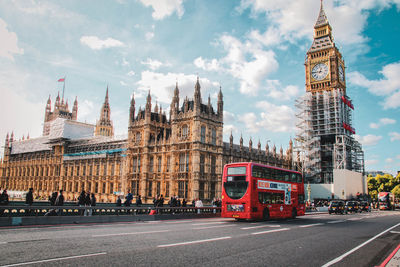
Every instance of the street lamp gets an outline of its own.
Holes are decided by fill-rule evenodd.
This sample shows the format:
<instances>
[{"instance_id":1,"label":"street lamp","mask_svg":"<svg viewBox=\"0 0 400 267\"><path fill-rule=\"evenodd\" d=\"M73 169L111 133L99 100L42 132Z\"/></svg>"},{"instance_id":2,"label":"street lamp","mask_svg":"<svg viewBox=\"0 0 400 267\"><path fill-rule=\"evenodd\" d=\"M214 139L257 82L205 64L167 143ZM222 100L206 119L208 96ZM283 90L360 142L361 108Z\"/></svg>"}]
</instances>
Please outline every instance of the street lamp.
<instances>
[{"instance_id":1,"label":"street lamp","mask_svg":"<svg viewBox=\"0 0 400 267\"><path fill-rule=\"evenodd\" d=\"M308 197L308 203L310 203L311 195L311 186L309 182L308 183L307 187Z\"/></svg>"},{"instance_id":2,"label":"street lamp","mask_svg":"<svg viewBox=\"0 0 400 267\"><path fill-rule=\"evenodd\" d=\"M345 193L344 189L342 189L342 199L344 199Z\"/></svg>"}]
</instances>

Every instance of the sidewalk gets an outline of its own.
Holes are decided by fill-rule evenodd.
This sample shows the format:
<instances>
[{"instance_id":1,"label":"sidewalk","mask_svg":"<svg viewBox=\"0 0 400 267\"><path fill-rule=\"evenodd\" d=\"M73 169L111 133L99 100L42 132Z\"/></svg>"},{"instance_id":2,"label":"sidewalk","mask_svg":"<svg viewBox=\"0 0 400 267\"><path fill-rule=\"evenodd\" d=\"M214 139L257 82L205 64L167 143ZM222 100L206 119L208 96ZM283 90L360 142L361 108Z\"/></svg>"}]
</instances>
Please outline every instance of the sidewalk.
<instances>
[{"instance_id":1,"label":"sidewalk","mask_svg":"<svg viewBox=\"0 0 400 267\"><path fill-rule=\"evenodd\" d=\"M377 266L378 267L396 267L400 266L400 245L398 245L396 249L389 255L381 265Z\"/></svg>"}]
</instances>

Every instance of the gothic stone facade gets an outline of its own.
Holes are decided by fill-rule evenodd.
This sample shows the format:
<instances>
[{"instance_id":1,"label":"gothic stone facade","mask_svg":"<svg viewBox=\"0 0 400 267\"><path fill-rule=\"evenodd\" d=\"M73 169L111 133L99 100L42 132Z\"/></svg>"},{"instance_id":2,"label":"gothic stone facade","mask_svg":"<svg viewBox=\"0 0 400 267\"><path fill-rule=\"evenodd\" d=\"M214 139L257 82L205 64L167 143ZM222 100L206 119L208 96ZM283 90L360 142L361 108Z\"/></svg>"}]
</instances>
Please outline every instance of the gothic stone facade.
<instances>
[{"instance_id":1,"label":"gothic stone facade","mask_svg":"<svg viewBox=\"0 0 400 267\"><path fill-rule=\"evenodd\" d=\"M200 82L196 81L193 99L185 98L181 107L178 84L175 89L171 104L169 118L157 104L152 108L150 91L143 111L140 107L136 115L135 98L131 99L128 133L128 139L117 139L108 135L113 132L108 101L108 89L106 94L106 98L100 113L100 119L96 126L80 123L63 118L63 127L93 127L93 136L84 138L69 137L64 134L58 135L51 132L51 125L46 129L50 133L41 137L18 141L7 135L3 161L0 166L0 187L12 190L26 191L30 187L35 188L35 195L47 198L53 191L64 189L67 200L75 200L82 189L92 191L100 202L115 202L117 194L131 192L135 195L141 195L145 202L150 203L156 195L163 194L167 200L174 195L191 200L201 198L207 202L216 197L220 197L222 188L221 179L224 164L231 162L252 161L290 169L298 169L298 164L293 159L293 149L291 140L285 155L282 148L277 154L275 144L271 152L267 144L263 151L259 140L257 149L253 149L251 139L248 147L243 146L242 137L239 145L233 144L232 134L228 143L223 143L223 96L220 88L216 111L212 105L209 97L207 105L202 102Z\"/></svg>"}]
</instances>

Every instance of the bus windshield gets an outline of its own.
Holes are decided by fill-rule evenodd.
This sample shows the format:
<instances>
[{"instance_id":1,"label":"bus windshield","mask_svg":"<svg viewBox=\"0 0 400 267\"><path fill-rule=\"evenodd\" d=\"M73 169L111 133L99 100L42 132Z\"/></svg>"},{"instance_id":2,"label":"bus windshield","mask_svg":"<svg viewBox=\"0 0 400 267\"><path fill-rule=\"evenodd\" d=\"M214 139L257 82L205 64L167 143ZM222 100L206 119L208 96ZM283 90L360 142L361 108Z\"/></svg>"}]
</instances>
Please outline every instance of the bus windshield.
<instances>
[{"instance_id":1,"label":"bus windshield","mask_svg":"<svg viewBox=\"0 0 400 267\"><path fill-rule=\"evenodd\" d=\"M246 176L229 176L228 175L227 180L224 184L224 188L227 195L232 199L239 199L243 197L246 192L248 187L248 183L246 180Z\"/></svg>"}]
</instances>

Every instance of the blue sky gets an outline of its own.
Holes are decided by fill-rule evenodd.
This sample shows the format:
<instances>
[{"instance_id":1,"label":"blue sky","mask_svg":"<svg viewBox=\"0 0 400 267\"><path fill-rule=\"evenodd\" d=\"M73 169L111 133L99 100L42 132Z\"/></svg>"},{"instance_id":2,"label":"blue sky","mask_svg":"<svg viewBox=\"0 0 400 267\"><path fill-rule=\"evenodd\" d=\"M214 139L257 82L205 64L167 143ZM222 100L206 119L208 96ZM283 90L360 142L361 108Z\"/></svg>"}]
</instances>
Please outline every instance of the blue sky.
<instances>
[{"instance_id":1,"label":"blue sky","mask_svg":"<svg viewBox=\"0 0 400 267\"><path fill-rule=\"evenodd\" d=\"M107 85L109 86L111 115L117 135L127 135L128 114L131 95L135 94L136 106L143 106L149 88L154 99L168 113L175 81L179 83L181 100L186 96L192 99L196 75L200 77L203 102L210 96L215 107L220 85L224 96L224 140L228 142L231 131L237 144L242 134L246 145L251 137L255 145L259 139L263 148L268 141L271 146L287 148L289 139L296 136L295 99L305 93L304 58L312 42L313 29L320 7L320 0L236 0L169 0L45 1L16 1L0 1L0 88L1 96L0 135L2 147L7 133L13 131L18 140L24 136L37 137L41 135L46 101L51 94L52 104L63 83L56 83L59 78L66 76L66 97L71 105L77 95L79 104L78 120L94 124L99 116ZM400 118L400 55L398 48L400 37L400 0L324 0L324 6L336 43L344 57L346 65L347 93L354 102L353 126L365 152L366 170L382 170L395 174L400 168Z\"/></svg>"}]
</instances>

